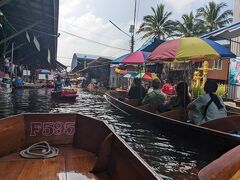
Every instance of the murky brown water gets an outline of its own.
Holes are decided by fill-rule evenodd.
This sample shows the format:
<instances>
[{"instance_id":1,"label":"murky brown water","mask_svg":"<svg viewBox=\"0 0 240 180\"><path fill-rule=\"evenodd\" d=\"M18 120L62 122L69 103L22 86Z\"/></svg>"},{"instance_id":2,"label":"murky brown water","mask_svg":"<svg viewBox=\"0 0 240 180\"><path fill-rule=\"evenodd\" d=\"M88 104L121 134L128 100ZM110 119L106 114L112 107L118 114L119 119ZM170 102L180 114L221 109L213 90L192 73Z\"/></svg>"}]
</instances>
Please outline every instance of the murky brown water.
<instances>
[{"instance_id":1,"label":"murky brown water","mask_svg":"<svg viewBox=\"0 0 240 180\"><path fill-rule=\"evenodd\" d=\"M143 159L148 163L160 174L166 179L196 179L198 170L206 165L206 158L207 150L202 149L189 145L190 144L180 137L174 136L174 133L170 132L169 133L163 132L152 126L142 122L135 118L123 114L109 105L105 100L102 95L91 94L83 91L79 92L79 96L76 101L77 102L65 103L52 101L50 95L50 89L43 89L33 90L29 89L23 90L20 89L10 93L0 90L0 117L5 117L10 115L28 112L62 112L66 113L70 112L79 113L107 121L115 130L134 150L138 152Z\"/></svg>"}]
</instances>

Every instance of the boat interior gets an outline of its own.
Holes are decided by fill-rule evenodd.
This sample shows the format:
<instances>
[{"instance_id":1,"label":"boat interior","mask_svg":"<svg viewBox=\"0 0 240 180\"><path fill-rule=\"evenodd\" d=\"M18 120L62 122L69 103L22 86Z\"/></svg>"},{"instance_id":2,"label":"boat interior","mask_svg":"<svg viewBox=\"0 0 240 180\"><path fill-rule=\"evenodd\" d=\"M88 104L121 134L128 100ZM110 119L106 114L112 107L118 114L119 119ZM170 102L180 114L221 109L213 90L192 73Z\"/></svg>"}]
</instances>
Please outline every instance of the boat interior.
<instances>
[{"instance_id":1,"label":"boat interior","mask_svg":"<svg viewBox=\"0 0 240 180\"><path fill-rule=\"evenodd\" d=\"M77 114L26 114L5 118L0 120L0 140L1 144L0 155L0 179L87 179L127 179L155 179L159 178L157 174L124 142L107 126L104 122ZM55 157L44 159L31 159L20 157L19 152L33 144L42 141L46 141L52 146L59 149L59 154Z\"/></svg>"}]
</instances>

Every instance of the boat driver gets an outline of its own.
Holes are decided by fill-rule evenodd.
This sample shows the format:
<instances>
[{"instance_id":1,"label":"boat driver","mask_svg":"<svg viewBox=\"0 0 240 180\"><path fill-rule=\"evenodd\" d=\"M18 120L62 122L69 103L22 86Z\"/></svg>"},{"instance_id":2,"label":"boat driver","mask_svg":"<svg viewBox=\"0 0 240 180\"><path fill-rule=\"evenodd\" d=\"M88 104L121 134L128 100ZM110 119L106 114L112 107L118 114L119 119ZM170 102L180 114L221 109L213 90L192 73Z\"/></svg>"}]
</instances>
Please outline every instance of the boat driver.
<instances>
[{"instance_id":1,"label":"boat driver","mask_svg":"<svg viewBox=\"0 0 240 180\"><path fill-rule=\"evenodd\" d=\"M58 74L57 79L55 82L55 86L54 90L57 92L61 92L62 90L62 84L63 86L61 79L61 78Z\"/></svg>"}]
</instances>

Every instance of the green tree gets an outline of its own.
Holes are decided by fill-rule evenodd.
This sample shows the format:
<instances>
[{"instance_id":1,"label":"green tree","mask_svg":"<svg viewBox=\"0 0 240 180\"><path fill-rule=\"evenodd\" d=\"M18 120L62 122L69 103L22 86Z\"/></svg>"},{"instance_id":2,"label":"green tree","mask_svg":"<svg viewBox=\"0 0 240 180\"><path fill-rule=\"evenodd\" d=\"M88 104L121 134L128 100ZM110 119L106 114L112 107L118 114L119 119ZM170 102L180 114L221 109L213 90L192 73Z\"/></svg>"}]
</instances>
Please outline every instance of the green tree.
<instances>
[{"instance_id":1,"label":"green tree","mask_svg":"<svg viewBox=\"0 0 240 180\"><path fill-rule=\"evenodd\" d=\"M198 9L197 12L198 17L201 17L200 21L202 21L208 33L222 27L232 22L232 10L227 10L223 11L224 8L227 7L226 3L220 3L218 4L213 1L211 2L209 2L207 6L206 4L205 6Z\"/></svg>"},{"instance_id":2,"label":"green tree","mask_svg":"<svg viewBox=\"0 0 240 180\"><path fill-rule=\"evenodd\" d=\"M196 15L193 14L193 12L190 12L190 14L183 14L182 17L183 22L177 21L176 20L176 24L175 28L176 32L175 36L191 37L195 36L199 36L204 33L204 27L203 23L196 18Z\"/></svg>"},{"instance_id":3,"label":"green tree","mask_svg":"<svg viewBox=\"0 0 240 180\"><path fill-rule=\"evenodd\" d=\"M151 8L153 12L153 15L148 15L144 16L143 21L144 21L140 26L139 30L136 32L145 34L141 37L144 39L145 38L152 37L165 40L166 38L170 37L172 33L174 30L174 21L168 19L171 16L172 12L169 12L165 11L165 6L162 4L159 5L158 4L156 9L155 10L152 6Z\"/></svg>"}]
</instances>

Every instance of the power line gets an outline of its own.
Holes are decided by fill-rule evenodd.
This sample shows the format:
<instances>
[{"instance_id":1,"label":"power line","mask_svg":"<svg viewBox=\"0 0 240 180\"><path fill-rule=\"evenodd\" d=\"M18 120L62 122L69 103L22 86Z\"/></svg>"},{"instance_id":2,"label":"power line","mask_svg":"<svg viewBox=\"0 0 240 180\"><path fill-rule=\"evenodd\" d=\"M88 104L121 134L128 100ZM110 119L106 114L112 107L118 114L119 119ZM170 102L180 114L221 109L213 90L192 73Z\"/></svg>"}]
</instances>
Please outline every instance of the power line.
<instances>
[{"instance_id":1,"label":"power line","mask_svg":"<svg viewBox=\"0 0 240 180\"><path fill-rule=\"evenodd\" d=\"M119 30L129 37L131 37L131 36L120 28L114 23L110 20L108 21L113 25Z\"/></svg>"},{"instance_id":2,"label":"power line","mask_svg":"<svg viewBox=\"0 0 240 180\"><path fill-rule=\"evenodd\" d=\"M104 46L109 47L115 49L123 50L126 51L130 51L126 49L113 46L99 42L83 37L69 32L63 30L59 30L59 31L75 37L88 41L92 43L94 43ZM30 29L27 31L32 31L36 32L49 36L55 37L59 37L60 34L54 35L56 34L52 34L42 31L41 31L34 29ZM17 26L22 27L23 27L25 26L19 25Z\"/></svg>"},{"instance_id":3,"label":"power line","mask_svg":"<svg viewBox=\"0 0 240 180\"><path fill-rule=\"evenodd\" d=\"M103 46L108 47L115 49L121 49L119 50L130 51L126 49L113 46L99 42L86 38L72 33L62 30L59 30L59 31L64 33L78 38L81 39L85 40L92 43L98 44Z\"/></svg>"}]
</instances>

